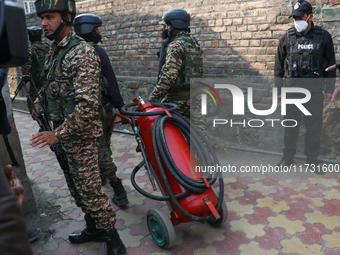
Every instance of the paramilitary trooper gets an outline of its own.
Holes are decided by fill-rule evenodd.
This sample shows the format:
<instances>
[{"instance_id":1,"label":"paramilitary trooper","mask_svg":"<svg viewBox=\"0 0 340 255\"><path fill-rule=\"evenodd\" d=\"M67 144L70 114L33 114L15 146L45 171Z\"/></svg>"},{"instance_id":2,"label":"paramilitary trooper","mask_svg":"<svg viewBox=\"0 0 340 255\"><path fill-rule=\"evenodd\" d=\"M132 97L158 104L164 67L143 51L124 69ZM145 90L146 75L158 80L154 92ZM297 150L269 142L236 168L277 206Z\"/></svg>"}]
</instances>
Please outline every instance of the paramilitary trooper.
<instances>
[{"instance_id":1,"label":"paramilitary trooper","mask_svg":"<svg viewBox=\"0 0 340 255\"><path fill-rule=\"evenodd\" d=\"M161 100L161 102L171 102L176 103L179 107L178 112L190 120L190 112L195 122L194 123L201 131L205 131L205 123L200 113L199 104L193 104L190 110L190 78L198 78L203 76L203 61L202 52L196 39L190 35L190 14L182 9L172 9L166 12L165 12L162 18L167 25L165 28L168 32L170 42L164 51L164 55L160 55L160 59L164 58L165 59L158 82L149 97L149 101Z\"/></svg>"},{"instance_id":2,"label":"paramilitary trooper","mask_svg":"<svg viewBox=\"0 0 340 255\"><path fill-rule=\"evenodd\" d=\"M294 27L292 27L280 38L275 61L275 86L278 87L278 97L281 98L281 88L284 82L283 77L285 77L285 87L301 87L309 90L311 94L311 99L303 105L312 115L304 115L304 119L306 131L305 138L305 153L307 156L307 162L310 166L312 171L319 173L324 173L320 167L317 159L320 149L320 138L322 122L323 102L331 99L335 84L335 71L329 72L325 72L325 67L335 64L334 46L331 35L321 27L314 26L312 6L308 1L300 0L293 5L291 16L294 20ZM294 127L285 127L283 157L277 166L287 166L293 163L293 159L296 152L296 142L298 137L301 120L301 112L299 108L292 104L287 105L285 120L295 120L297 125ZM286 98L295 99L302 98L300 93L289 93ZM293 126L295 122L291 121Z\"/></svg>"},{"instance_id":3,"label":"paramilitary trooper","mask_svg":"<svg viewBox=\"0 0 340 255\"><path fill-rule=\"evenodd\" d=\"M29 93L33 103L37 97L36 90L40 90L42 86L42 81L40 77L44 67L45 59L46 55L49 50L50 46L48 43L42 41L41 37L42 33L42 28L36 26L32 26L27 28L27 32L29 36L29 39L31 43L30 47L28 48L29 56L28 60L22 68L22 75L31 75L36 87L35 89L31 83L30 85ZM30 113L32 114L32 108L31 101L27 98L27 106Z\"/></svg>"},{"instance_id":4,"label":"paramilitary trooper","mask_svg":"<svg viewBox=\"0 0 340 255\"><path fill-rule=\"evenodd\" d=\"M38 146L42 147L55 144L59 142L66 155L70 170L64 172L68 187L77 204L85 214L86 228L80 233L71 234L68 239L72 243L82 243L91 241L106 242L108 255L126 254L126 249L120 238L115 226L115 213L109 202L108 198L102 190L98 160L98 140L102 135L102 125L99 113L99 96L100 60L94 49L81 38L77 36L72 29L72 22L76 14L75 0L37 0L35 4L37 14L42 20L42 26L47 38L53 41L47 57L44 73L44 85L41 91L47 108L48 120L53 122L53 131L36 133L32 136L31 141L32 146ZM42 107L37 103L37 108Z\"/></svg>"},{"instance_id":5,"label":"paramilitary trooper","mask_svg":"<svg viewBox=\"0 0 340 255\"><path fill-rule=\"evenodd\" d=\"M102 117L103 129L103 135L99 141L99 167L101 172L102 180L108 178L115 194L112 197L113 202L119 206L125 206L128 202L126 192L120 179L116 175L117 168L111 157L112 153L111 148L111 138L113 131L113 126L109 127L113 116L113 107L120 109L124 104L113 69L106 51L97 44L102 42L100 32L98 27L102 26L102 19L98 16L91 14L81 14L74 19L74 30L78 36L82 37L87 43L94 47L95 50L99 56L101 63L102 89L101 94L101 104L104 109L104 112Z\"/></svg>"}]
</instances>

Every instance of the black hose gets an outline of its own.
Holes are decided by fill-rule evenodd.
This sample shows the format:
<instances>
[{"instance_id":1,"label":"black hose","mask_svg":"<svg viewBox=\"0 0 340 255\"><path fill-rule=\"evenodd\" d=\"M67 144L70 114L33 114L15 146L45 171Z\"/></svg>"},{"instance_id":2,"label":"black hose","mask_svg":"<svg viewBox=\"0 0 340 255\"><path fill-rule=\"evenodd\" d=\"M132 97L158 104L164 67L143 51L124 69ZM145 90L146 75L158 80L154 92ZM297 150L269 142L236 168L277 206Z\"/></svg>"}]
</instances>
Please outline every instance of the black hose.
<instances>
[{"instance_id":1,"label":"black hose","mask_svg":"<svg viewBox=\"0 0 340 255\"><path fill-rule=\"evenodd\" d=\"M171 201L171 200L170 196L160 196L154 195L145 191L141 188L138 185L135 180L135 176L140 169L140 168L146 164L144 163L146 162L142 161L134 168L131 174L131 178L130 176L131 182L132 184L137 191L143 195L151 199L161 201ZM177 200L178 199L181 199L186 197L192 194L193 193L189 191L185 191L185 192L176 195Z\"/></svg>"},{"instance_id":2,"label":"black hose","mask_svg":"<svg viewBox=\"0 0 340 255\"><path fill-rule=\"evenodd\" d=\"M160 153L162 159L164 163L177 182L183 186L184 188L189 190L195 193L201 193L208 189L203 180L195 180L189 177L182 172L177 166L173 160L167 145L164 133L164 127L167 122L169 117L167 116L160 116L156 119L154 123L153 134L153 140L157 140L157 147ZM174 115L171 120L170 124L176 125L178 118ZM217 178L209 180L209 185L213 185ZM208 165L211 165L211 162L208 162Z\"/></svg>"}]
</instances>

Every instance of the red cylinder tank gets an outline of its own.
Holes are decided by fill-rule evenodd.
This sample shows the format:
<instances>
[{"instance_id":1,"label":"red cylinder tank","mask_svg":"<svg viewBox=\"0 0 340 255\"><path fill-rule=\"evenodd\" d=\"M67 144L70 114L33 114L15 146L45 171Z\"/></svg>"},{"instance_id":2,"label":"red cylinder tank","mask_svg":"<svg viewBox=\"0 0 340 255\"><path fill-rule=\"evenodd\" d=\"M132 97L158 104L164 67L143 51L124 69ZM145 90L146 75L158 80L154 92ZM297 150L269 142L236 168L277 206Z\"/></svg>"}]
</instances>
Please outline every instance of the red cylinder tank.
<instances>
[{"instance_id":1,"label":"red cylinder tank","mask_svg":"<svg viewBox=\"0 0 340 255\"><path fill-rule=\"evenodd\" d=\"M186 175L192 178L199 179L203 177L201 172L195 172L195 167L197 163L191 152L190 148L180 129L176 126L169 123L165 125L164 130L165 138L172 158L179 169ZM149 162L153 169L159 184L167 197L169 192L167 192L159 170L155 156L152 137L153 126L155 119L159 116L143 116L136 119L136 123L139 128L140 137ZM218 200L212 188L208 188L204 193L194 193L184 198L179 200L179 202L186 211L193 215L201 217L208 215L211 211L205 202L204 197L208 197L214 206L217 206ZM174 178L169 171L163 164L167 178L174 194L176 195L187 191ZM193 221L183 215L176 207L173 202L169 201L172 208L171 216L172 223L176 225L182 222L186 222ZM138 112L146 112L163 111L165 108L154 107L152 103L145 103L139 107Z\"/></svg>"}]
</instances>

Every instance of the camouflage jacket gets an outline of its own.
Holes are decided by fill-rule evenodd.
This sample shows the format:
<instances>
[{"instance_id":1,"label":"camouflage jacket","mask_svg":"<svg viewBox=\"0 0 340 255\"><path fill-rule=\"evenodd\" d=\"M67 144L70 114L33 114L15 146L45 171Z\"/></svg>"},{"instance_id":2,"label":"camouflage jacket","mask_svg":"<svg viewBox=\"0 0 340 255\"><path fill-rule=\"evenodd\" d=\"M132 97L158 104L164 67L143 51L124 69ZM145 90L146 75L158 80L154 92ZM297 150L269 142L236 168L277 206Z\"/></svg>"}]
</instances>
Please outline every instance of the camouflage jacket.
<instances>
[{"instance_id":1,"label":"camouflage jacket","mask_svg":"<svg viewBox=\"0 0 340 255\"><path fill-rule=\"evenodd\" d=\"M23 67L22 65L22 73L23 75L27 75L31 74L34 81L38 88L41 87L41 83L40 79L41 73L43 69L46 55L48 53L50 46L48 43L40 41L35 41L28 49L29 57L27 61Z\"/></svg>"},{"instance_id":2,"label":"camouflage jacket","mask_svg":"<svg viewBox=\"0 0 340 255\"><path fill-rule=\"evenodd\" d=\"M54 62L61 51L76 35L72 30L68 35L64 37L60 43L53 42L49 51L45 68L45 73L44 82L49 82L49 86L44 85L41 91L45 98L56 105L60 105L66 101L72 101L75 109L66 115L64 107L59 107L50 112L48 104L47 108L50 119L57 125L54 131L56 136L59 140L70 139L98 137L102 135L102 126L99 115L99 85L100 71L101 67L99 58L94 49L78 36L81 41L69 50L61 61L60 65L56 66ZM60 116L62 117L59 123Z\"/></svg>"},{"instance_id":3,"label":"camouflage jacket","mask_svg":"<svg viewBox=\"0 0 340 255\"><path fill-rule=\"evenodd\" d=\"M166 50L166 58L165 63L162 68L161 74L158 82L151 94L149 99L151 100L155 99L159 100L167 96L167 93L173 90L172 88L175 84L180 74L183 70L183 63L185 56L185 51L195 51L197 50L184 40L176 40L177 37L184 36L190 36L189 32L181 31L176 35L175 40L171 42L168 46ZM190 89L182 89L176 88L176 90L184 93L177 93L177 97L176 100L169 100L174 101L188 100L190 97ZM203 75L203 58L201 53L200 58L201 62L198 66L198 72Z\"/></svg>"}]
</instances>

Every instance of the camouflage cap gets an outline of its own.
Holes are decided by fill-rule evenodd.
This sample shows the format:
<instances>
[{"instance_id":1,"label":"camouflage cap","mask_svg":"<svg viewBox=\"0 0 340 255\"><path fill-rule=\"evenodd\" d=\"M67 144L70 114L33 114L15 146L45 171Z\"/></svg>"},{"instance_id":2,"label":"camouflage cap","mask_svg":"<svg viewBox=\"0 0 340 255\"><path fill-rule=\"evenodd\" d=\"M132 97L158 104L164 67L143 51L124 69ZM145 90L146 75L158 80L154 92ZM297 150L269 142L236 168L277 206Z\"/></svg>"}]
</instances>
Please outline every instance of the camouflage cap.
<instances>
[{"instance_id":1,"label":"camouflage cap","mask_svg":"<svg viewBox=\"0 0 340 255\"><path fill-rule=\"evenodd\" d=\"M67 11L69 13L74 16L76 15L76 7L75 0L36 0L35 3L37 14L39 16L44 13L49 12L63 12Z\"/></svg>"},{"instance_id":2,"label":"camouflage cap","mask_svg":"<svg viewBox=\"0 0 340 255\"><path fill-rule=\"evenodd\" d=\"M162 21L159 21L159 25L162 25L166 26L167 25L165 21L164 20L160 20Z\"/></svg>"},{"instance_id":3,"label":"camouflage cap","mask_svg":"<svg viewBox=\"0 0 340 255\"><path fill-rule=\"evenodd\" d=\"M38 35L36 36L41 35L42 35L42 28L36 26L32 26L27 28L27 33L30 35L34 35L32 36Z\"/></svg>"}]
</instances>

